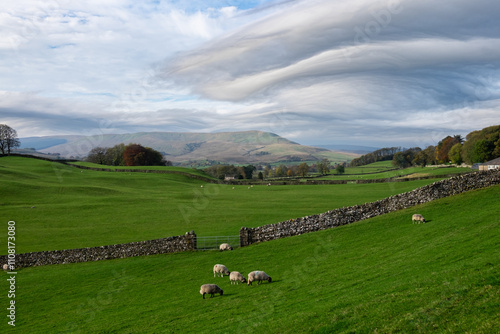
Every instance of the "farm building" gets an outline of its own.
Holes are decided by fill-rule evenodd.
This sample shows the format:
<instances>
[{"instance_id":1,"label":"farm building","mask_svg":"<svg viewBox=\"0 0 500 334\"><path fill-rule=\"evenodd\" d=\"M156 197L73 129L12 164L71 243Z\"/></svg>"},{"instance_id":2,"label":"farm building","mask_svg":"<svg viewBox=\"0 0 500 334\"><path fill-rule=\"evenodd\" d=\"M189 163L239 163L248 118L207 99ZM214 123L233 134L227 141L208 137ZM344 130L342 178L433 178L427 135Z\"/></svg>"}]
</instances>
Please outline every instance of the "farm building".
<instances>
[{"instance_id":1,"label":"farm building","mask_svg":"<svg viewBox=\"0 0 500 334\"><path fill-rule=\"evenodd\" d=\"M497 158L479 165L479 169L480 171L482 170L484 171L494 169L500 169L500 158Z\"/></svg>"}]
</instances>

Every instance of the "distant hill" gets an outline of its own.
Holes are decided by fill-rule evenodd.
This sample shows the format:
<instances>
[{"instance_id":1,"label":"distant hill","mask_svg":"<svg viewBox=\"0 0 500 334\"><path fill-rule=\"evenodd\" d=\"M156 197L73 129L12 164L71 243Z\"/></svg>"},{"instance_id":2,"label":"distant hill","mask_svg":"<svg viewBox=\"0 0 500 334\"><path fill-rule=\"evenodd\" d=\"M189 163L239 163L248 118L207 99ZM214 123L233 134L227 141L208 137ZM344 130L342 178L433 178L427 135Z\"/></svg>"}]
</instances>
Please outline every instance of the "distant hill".
<instances>
[{"instance_id":1,"label":"distant hill","mask_svg":"<svg viewBox=\"0 0 500 334\"><path fill-rule=\"evenodd\" d=\"M247 131L243 132L197 133L147 132L127 134L112 134L88 136L77 136L73 135L20 138L21 148L34 148L43 153L58 154L62 157L84 158L93 147L110 147L122 143L126 144L135 143L155 149L165 155L166 159L178 164L194 163L199 164L227 163L238 164L248 164L305 161L315 161L326 158L333 162L349 161L359 156L359 154L333 151L328 149L301 145L272 133L259 131Z\"/></svg>"}]
</instances>

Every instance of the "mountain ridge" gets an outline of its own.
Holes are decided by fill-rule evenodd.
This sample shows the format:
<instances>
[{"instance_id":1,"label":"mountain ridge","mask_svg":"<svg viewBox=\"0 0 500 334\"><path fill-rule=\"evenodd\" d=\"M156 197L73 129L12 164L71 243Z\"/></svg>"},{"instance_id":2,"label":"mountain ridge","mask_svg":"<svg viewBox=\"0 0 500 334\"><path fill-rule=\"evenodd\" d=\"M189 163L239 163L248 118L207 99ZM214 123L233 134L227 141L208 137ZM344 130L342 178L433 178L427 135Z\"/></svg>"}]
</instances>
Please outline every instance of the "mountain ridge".
<instances>
[{"instance_id":1,"label":"mountain ridge","mask_svg":"<svg viewBox=\"0 0 500 334\"><path fill-rule=\"evenodd\" d=\"M95 147L111 147L122 143L126 145L134 143L153 148L165 155L166 159L178 164L183 164L199 162L246 164L320 160L326 158L333 162L349 161L360 155L344 152L337 152L322 148L302 145L273 133L253 130L254 131L206 133L174 132L144 132L120 134L104 134L88 136L78 135L65 135L20 138L21 148L33 148L42 153L49 154L58 154L62 157L69 158L83 158Z\"/></svg>"}]
</instances>

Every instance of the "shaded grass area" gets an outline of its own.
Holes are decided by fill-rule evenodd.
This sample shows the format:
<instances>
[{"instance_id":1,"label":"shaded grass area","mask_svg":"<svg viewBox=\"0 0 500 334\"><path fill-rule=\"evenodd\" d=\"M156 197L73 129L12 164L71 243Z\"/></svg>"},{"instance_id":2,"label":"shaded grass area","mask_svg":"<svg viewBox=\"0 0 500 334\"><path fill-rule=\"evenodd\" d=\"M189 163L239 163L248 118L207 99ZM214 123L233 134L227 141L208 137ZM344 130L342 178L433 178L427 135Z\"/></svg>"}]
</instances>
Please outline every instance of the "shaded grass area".
<instances>
[{"instance_id":1,"label":"shaded grass area","mask_svg":"<svg viewBox=\"0 0 500 334\"><path fill-rule=\"evenodd\" d=\"M89 247L161 238L181 234L193 229L199 236L236 235L242 226L255 227L313 214L317 214L340 207L366 203L407 191L434 182L429 180L381 184L349 185L254 186L209 184L178 174L118 173L83 170L53 162L20 157L5 157L0 159L0 180L2 187L0 198L0 207L6 220L16 220L16 230L22 240L17 249L18 253L47 250ZM0 238L6 238L7 229L1 229ZM0 253L6 255L7 249L3 248Z\"/></svg>"},{"instance_id":2,"label":"shaded grass area","mask_svg":"<svg viewBox=\"0 0 500 334\"><path fill-rule=\"evenodd\" d=\"M211 333L350 333L401 332L494 333L500 326L499 310L500 300L500 219L497 214L500 185L440 200L334 229L258 244L228 252L207 251L143 257L88 263L27 268L18 272L16 332L37 333L77 332L84 333L179 333L184 332ZM228 278L213 278L212 266L216 263L223 263L231 270L237 270L246 274L253 270L264 270L273 278L273 282L250 286L231 285ZM224 295L203 300L199 292L200 284L217 283L224 291ZM416 212L423 214L428 220L428 224L411 224L411 215ZM0 325L4 332L15 332L4 323ZM6 294L0 294L0 304L7 304Z\"/></svg>"}]
</instances>

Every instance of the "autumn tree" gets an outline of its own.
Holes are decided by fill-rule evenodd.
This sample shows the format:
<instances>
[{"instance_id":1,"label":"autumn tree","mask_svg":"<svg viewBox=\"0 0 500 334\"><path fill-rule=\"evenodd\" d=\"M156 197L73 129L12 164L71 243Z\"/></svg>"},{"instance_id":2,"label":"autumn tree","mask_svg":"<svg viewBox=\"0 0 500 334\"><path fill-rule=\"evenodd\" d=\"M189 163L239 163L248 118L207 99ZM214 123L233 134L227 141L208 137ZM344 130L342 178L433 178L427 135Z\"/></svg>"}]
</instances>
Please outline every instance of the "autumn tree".
<instances>
[{"instance_id":1,"label":"autumn tree","mask_svg":"<svg viewBox=\"0 0 500 334\"><path fill-rule=\"evenodd\" d=\"M277 177L282 177L286 175L288 168L284 165L278 165L280 166L276 167L275 174Z\"/></svg>"},{"instance_id":2,"label":"autumn tree","mask_svg":"<svg viewBox=\"0 0 500 334\"><path fill-rule=\"evenodd\" d=\"M0 124L0 149L3 155L4 154L10 154L12 149L20 146L20 142L18 138L17 137L17 132L9 126L5 124Z\"/></svg>"},{"instance_id":3,"label":"autumn tree","mask_svg":"<svg viewBox=\"0 0 500 334\"><path fill-rule=\"evenodd\" d=\"M446 163L450 161L449 155L448 155L450 150L455 144L459 143L461 136L456 136L454 137L448 136L439 142L436 148L436 159L438 163Z\"/></svg>"},{"instance_id":4,"label":"autumn tree","mask_svg":"<svg viewBox=\"0 0 500 334\"><path fill-rule=\"evenodd\" d=\"M435 154L436 148L436 147L431 145L426 148L426 149L422 150L416 154L412 162L413 162L414 165L419 165L423 167L437 163L436 162Z\"/></svg>"},{"instance_id":5,"label":"autumn tree","mask_svg":"<svg viewBox=\"0 0 500 334\"><path fill-rule=\"evenodd\" d=\"M158 166L165 165L165 161L161 153L153 149L148 147L144 147L138 144L131 144L126 146L123 154L123 159L126 166L151 166L155 165Z\"/></svg>"},{"instance_id":6,"label":"autumn tree","mask_svg":"<svg viewBox=\"0 0 500 334\"><path fill-rule=\"evenodd\" d=\"M305 177L309 172L309 168L308 164L304 162L305 163L301 163L298 167L298 175Z\"/></svg>"}]
</instances>

